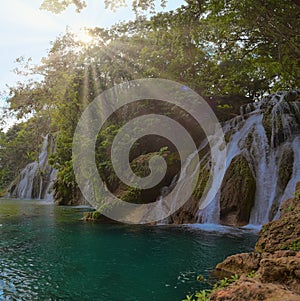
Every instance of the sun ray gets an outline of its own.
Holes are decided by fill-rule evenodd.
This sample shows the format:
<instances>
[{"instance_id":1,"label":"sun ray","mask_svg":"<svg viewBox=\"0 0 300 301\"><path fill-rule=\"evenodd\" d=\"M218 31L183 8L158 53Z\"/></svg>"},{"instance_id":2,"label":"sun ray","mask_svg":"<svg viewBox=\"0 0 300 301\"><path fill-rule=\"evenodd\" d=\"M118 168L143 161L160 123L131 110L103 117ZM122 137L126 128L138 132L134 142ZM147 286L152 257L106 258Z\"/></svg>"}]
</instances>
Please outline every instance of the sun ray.
<instances>
[{"instance_id":1,"label":"sun ray","mask_svg":"<svg viewBox=\"0 0 300 301\"><path fill-rule=\"evenodd\" d=\"M86 67L84 69L84 76L83 91L81 101L85 108L88 104L89 100L88 93L89 95L89 69L90 68Z\"/></svg>"}]
</instances>

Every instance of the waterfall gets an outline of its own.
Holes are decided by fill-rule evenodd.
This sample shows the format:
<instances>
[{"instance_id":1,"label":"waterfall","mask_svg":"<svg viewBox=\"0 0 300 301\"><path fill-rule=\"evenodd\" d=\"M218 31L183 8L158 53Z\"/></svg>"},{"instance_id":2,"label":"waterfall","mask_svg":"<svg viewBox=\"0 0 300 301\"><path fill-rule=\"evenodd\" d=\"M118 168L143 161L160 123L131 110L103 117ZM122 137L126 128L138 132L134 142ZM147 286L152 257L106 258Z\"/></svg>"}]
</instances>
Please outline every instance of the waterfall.
<instances>
[{"instance_id":1,"label":"waterfall","mask_svg":"<svg viewBox=\"0 0 300 301\"><path fill-rule=\"evenodd\" d=\"M196 221L202 223L220 223L227 224L227 220L232 220L233 225L239 213L245 220L245 215L237 208L242 201L237 200L234 190L239 188L234 186L230 181L230 176L233 172L232 167L238 158L245 165L254 182L255 188L248 190L249 194L253 193L253 201L246 222L240 222L246 224L260 225L279 217L281 203L294 194L296 182L300 180L300 90L290 92L278 92L268 96L260 101L242 106L240 110L241 114L225 123L223 129L227 143L226 173L221 181L212 181L206 196L214 196L207 206L205 201L199 205L199 210L196 217ZM223 195L226 191L232 192L235 203L233 212L227 212L223 202L230 202L231 195ZM218 161L209 168L214 170L214 177L218 177ZM203 158L209 162L210 150ZM217 141L218 137L208 137ZM222 213L226 212L226 219ZM224 180L227 174L227 182ZM216 185L222 183L221 187Z\"/></svg>"},{"instance_id":2,"label":"waterfall","mask_svg":"<svg viewBox=\"0 0 300 301\"><path fill-rule=\"evenodd\" d=\"M49 157L55 150L55 145L54 140L52 135L48 134L44 138L43 144L37 161L33 162L29 164L21 171L17 177L11 184L8 190L7 197L11 198L30 199L38 199L53 202L53 184L55 180L56 176L56 170L51 167L48 162Z\"/></svg>"}]
</instances>

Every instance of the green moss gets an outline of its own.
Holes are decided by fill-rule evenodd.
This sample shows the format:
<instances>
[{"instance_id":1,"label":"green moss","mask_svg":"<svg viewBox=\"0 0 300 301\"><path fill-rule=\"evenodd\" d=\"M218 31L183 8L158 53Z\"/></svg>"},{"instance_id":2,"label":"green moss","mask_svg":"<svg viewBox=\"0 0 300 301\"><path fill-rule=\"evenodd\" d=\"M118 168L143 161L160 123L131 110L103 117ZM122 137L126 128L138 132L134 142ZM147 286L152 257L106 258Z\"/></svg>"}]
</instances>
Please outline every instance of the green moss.
<instances>
[{"instance_id":1,"label":"green moss","mask_svg":"<svg viewBox=\"0 0 300 301\"><path fill-rule=\"evenodd\" d=\"M5 197L6 193L7 195L7 190L5 189L0 189L0 198L3 197Z\"/></svg>"},{"instance_id":2,"label":"green moss","mask_svg":"<svg viewBox=\"0 0 300 301\"><path fill-rule=\"evenodd\" d=\"M104 216L98 211L94 211L90 212L84 212L83 216L83 220L86 221L95 221L102 220L100 219Z\"/></svg>"},{"instance_id":3,"label":"green moss","mask_svg":"<svg viewBox=\"0 0 300 301\"><path fill-rule=\"evenodd\" d=\"M281 211L284 213L291 212L294 210L294 209L292 205L289 205L288 207Z\"/></svg>"},{"instance_id":4,"label":"green moss","mask_svg":"<svg viewBox=\"0 0 300 301\"><path fill-rule=\"evenodd\" d=\"M145 177L149 175L151 171L150 172L149 165L149 161L155 156L162 156L165 160L168 166L168 168L178 164L179 161L180 163L179 155L176 153L172 153L168 151L166 147L164 147L158 152L153 152L143 155L140 156L132 161L130 165L135 174L141 177Z\"/></svg>"},{"instance_id":5,"label":"green moss","mask_svg":"<svg viewBox=\"0 0 300 301\"><path fill-rule=\"evenodd\" d=\"M219 104L217 107L218 109L223 110L230 110L234 107L230 104L222 104L224 105Z\"/></svg>"},{"instance_id":6,"label":"green moss","mask_svg":"<svg viewBox=\"0 0 300 301\"><path fill-rule=\"evenodd\" d=\"M39 171L34 177L33 182L32 193L32 197L34 198L38 198L39 196L40 191L40 187L41 183L40 184L41 179L40 175L41 175Z\"/></svg>"},{"instance_id":7,"label":"green moss","mask_svg":"<svg viewBox=\"0 0 300 301\"><path fill-rule=\"evenodd\" d=\"M132 203L149 203L155 201L159 195L160 191L163 186L168 186L171 182L174 177L180 170L180 158L178 153L169 151L167 147L163 147L157 152L153 152L141 155L134 159L130 164L132 170L137 176L142 178L146 177L150 174L151 170L149 168L149 162L153 157L157 156L161 156L165 161L167 165L167 168L165 176L161 182L156 186L150 189L146 190L137 189L136 187L130 187L122 183L117 188L116 193L121 200ZM162 169L161 172L164 172L163 167L165 166L161 165L157 167Z\"/></svg>"},{"instance_id":8,"label":"green moss","mask_svg":"<svg viewBox=\"0 0 300 301\"><path fill-rule=\"evenodd\" d=\"M233 136L236 131L233 127L232 129L231 129L225 133L224 138L226 143L228 143L230 141L232 134Z\"/></svg>"},{"instance_id":9,"label":"green moss","mask_svg":"<svg viewBox=\"0 0 300 301\"><path fill-rule=\"evenodd\" d=\"M272 119L271 112L267 113L266 111L265 114L263 116L262 123L265 130L266 135L269 142L269 143L271 142L272 130Z\"/></svg>"},{"instance_id":10,"label":"green moss","mask_svg":"<svg viewBox=\"0 0 300 301\"><path fill-rule=\"evenodd\" d=\"M94 211L94 213L93 211L91 215L93 216L91 216L93 220L97 220L101 218L101 213L98 211Z\"/></svg>"},{"instance_id":11,"label":"green moss","mask_svg":"<svg viewBox=\"0 0 300 301\"><path fill-rule=\"evenodd\" d=\"M124 201L132 203L138 203L141 198L141 190L134 187L128 187L128 191L127 189L126 192L119 197Z\"/></svg>"},{"instance_id":12,"label":"green moss","mask_svg":"<svg viewBox=\"0 0 300 301\"><path fill-rule=\"evenodd\" d=\"M246 276L249 278L254 278L255 274L256 276L256 272L257 271L253 270Z\"/></svg>"},{"instance_id":13,"label":"green moss","mask_svg":"<svg viewBox=\"0 0 300 301\"><path fill-rule=\"evenodd\" d=\"M284 250L300 251L300 239L298 239L294 241L289 243L289 244L282 246L281 249Z\"/></svg>"},{"instance_id":14,"label":"green moss","mask_svg":"<svg viewBox=\"0 0 300 301\"><path fill-rule=\"evenodd\" d=\"M249 151L253 143L254 139L253 131L252 133L251 131L246 138L245 140L241 140L238 145L240 149L242 149L247 148Z\"/></svg>"},{"instance_id":15,"label":"green moss","mask_svg":"<svg viewBox=\"0 0 300 301\"><path fill-rule=\"evenodd\" d=\"M245 141L245 145L248 150L250 149L252 145L254 140L253 134L254 133L250 132L247 137Z\"/></svg>"},{"instance_id":16,"label":"green moss","mask_svg":"<svg viewBox=\"0 0 300 301\"><path fill-rule=\"evenodd\" d=\"M295 192L294 196L296 199L300 199L300 190L299 190Z\"/></svg>"},{"instance_id":17,"label":"green moss","mask_svg":"<svg viewBox=\"0 0 300 301\"><path fill-rule=\"evenodd\" d=\"M294 153L292 149L287 148L282 154L280 161L279 168L279 183L280 187L284 190L288 183L291 178L293 171L294 157Z\"/></svg>"},{"instance_id":18,"label":"green moss","mask_svg":"<svg viewBox=\"0 0 300 301\"><path fill-rule=\"evenodd\" d=\"M242 225L248 223L252 207L253 207L255 199L256 186L256 182L252 172L249 166L248 162L244 156L240 155L233 159L230 165L227 170L222 183L221 190L221 196L220 201L221 209L220 214L221 222L225 224L235 224Z\"/></svg>"},{"instance_id":19,"label":"green moss","mask_svg":"<svg viewBox=\"0 0 300 301\"><path fill-rule=\"evenodd\" d=\"M193 196L194 196L196 200L199 200L203 194L204 191L208 181L210 173L210 171L206 165L207 164L203 164L200 166L200 170L197 183L195 188L193 192Z\"/></svg>"}]
</instances>

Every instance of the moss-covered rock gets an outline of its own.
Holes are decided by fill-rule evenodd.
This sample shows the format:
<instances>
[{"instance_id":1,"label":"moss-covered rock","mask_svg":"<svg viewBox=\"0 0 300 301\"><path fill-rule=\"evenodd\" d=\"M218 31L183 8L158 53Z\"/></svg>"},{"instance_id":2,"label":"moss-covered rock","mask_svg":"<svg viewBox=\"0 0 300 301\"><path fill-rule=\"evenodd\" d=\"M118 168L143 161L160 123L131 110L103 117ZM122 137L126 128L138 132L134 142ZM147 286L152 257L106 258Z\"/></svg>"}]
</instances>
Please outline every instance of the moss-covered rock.
<instances>
[{"instance_id":1,"label":"moss-covered rock","mask_svg":"<svg viewBox=\"0 0 300 301\"><path fill-rule=\"evenodd\" d=\"M300 91L298 90L293 90L291 91L290 91L285 95L285 99L287 102L300 101Z\"/></svg>"},{"instance_id":2,"label":"moss-covered rock","mask_svg":"<svg viewBox=\"0 0 300 301\"><path fill-rule=\"evenodd\" d=\"M202 196L207 184L210 174L210 164L209 147L202 149L198 154L199 158L203 159L203 161L199 168L199 172L197 181L192 195L186 203L176 212L169 217L169 222L175 224L184 224L193 223L197 222L197 217L198 219L197 213L199 210L199 201Z\"/></svg>"},{"instance_id":3,"label":"moss-covered rock","mask_svg":"<svg viewBox=\"0 0 300 301\"><path fill-rule=\"evenodd\" d=\"M294 154L293 149L289 148L286 148L282 153L280 160L279 167L279 179L278 183L279 187L283 190L285 189L288 183L291 178L293 171L294 158Z\"/></svg>"},{"instance_id":4,"label":"moss-covered rock","mask_svg":"<svg viewBox=\"0 0 300 301\"><path fill-rule=\"evenodd\" d=\"M300 233L300 199L299 195L300 189L300 185L297 185L296 196L284 202L281 208L281 215L280 219L271 222L263 226L260 233L259 238L256 244L255 248L256 252L274 252L280 250L298 250L299 245Z\"/></svg>"},{"instance_id":5,"label":"moss-covered rock","mask_svg":"<svg viewBox=\"0 0 300 301\"><path fill-rule=\"evenodd\" d=\"M247 161L245 157L240 155L233 159L230 165L225 174L222 184L221 188L220 207L220 219L222 224L229 225L239 225L239 226L247 224L249 221L251 210L254 204L255 198L256 184L255 179Z\"/></svg>"},{"instance_id":6,"label":"moss-covered rock","mask_svg":"<svg viewBox=\"0 0 300 301\"><path fill-rule=\"evenodd\" d=\"M161 190L164 186L169 186L172 180L179 171L180 169L180 161L178 153L173 153L165 149L161 151L149 153L139 156L132 161L130 165L133 171L137 176L141 177L145 177L150 174L149 163L150 159L157 155L162 156L165 160L167 164L167 170L164 179L156 186L150 189L139 189L134 187L130 187L123 183L119 182L117 189L113 192L116 196L122 200L127 202L138 203L142 203L142 204L154 202L159 197Z\"/></svg>"},{"instance_id":7,"label":"moss-covered rock","mask_svg":"<svg viewBox=\"0 0 300 301\"><path fill-rule=\"evenodd\" d=\"M195 188L193 192L193 195L196 200L199 200L203 194L204 191L208 181L210 174L209 163L205 163L200 166L198 180Z\"/></svg>"},{"instance_id":8,"label":"moss-covered rock","mask_svg":"<svg viewBox=\"0 0 300 301\"><path fill-rule=\"evenodd\" d=\"M265 130L266 135L269 142L270 143L271 143L272 131L273 124L272 121L272 115L271 108L269 108L268 111L265 112L263 116L262 123Z\"/></svg>"},{"instance_id":9,"label":"moss-covered rock","mask_svg":"<svg viewBox=\"0 0 300 301\"><path fill-rule=\"evenodd\" d=\"M85 212L83 217L82 220L86 222L106 223L118 223L117 221L109 219L109 218L103 215L98 211L93 211L91 212Z\"/></svg>"}]
</instances>

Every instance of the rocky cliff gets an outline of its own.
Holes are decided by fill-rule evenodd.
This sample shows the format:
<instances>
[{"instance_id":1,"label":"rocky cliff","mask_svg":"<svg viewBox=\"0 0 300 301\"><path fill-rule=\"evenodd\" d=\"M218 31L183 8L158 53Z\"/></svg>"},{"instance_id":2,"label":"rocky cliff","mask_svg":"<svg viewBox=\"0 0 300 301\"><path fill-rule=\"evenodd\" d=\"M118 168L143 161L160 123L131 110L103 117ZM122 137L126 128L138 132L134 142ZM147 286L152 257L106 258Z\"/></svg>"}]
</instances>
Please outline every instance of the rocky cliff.
<instances>
[{"instance_id":1,"label":"rocky cliff","mask_svg":"<svg viewBox=\"0 0 300 301\"><path fill-rule=\"evenodd\" d=\"M214 291L209 300L222 301L250 300L253 301L300 301L300 226L299 222L300 218L300 182L296 187L296 192L294 197L284 202L281 208L281 214L279 219L266 224L261 229L255 249L252 253L237 254L229 257L223 262L217 265L216 270L216 274L220 277L228 276L237 274L240 279L226 287Z\"/></svg>"}]
</instances>

